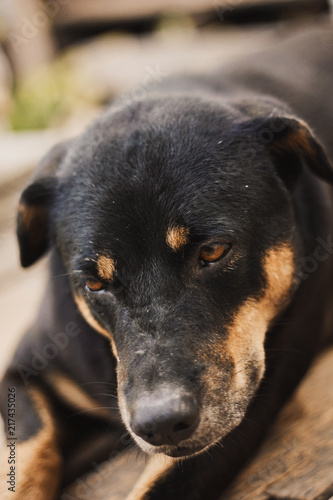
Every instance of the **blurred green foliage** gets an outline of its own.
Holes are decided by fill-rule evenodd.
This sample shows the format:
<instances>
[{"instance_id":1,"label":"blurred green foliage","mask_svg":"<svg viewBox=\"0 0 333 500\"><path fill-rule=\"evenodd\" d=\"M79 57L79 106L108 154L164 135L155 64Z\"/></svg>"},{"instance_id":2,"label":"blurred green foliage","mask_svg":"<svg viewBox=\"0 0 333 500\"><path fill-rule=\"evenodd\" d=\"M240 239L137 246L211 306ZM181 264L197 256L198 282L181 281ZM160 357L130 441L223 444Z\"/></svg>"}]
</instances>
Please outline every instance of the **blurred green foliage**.
<instances>
[{"instance_id":1,"label":"blurred green foliage","mask_svg":"<svg viewBox=\"0 0 333 500\"><path fill-rule=\"evenodd\" d=\"M66 77L61 69L54 65L34 72L17 84L13 94L13 102L10 122L12 130L35 129L42 129L48 127L51 121L61 117L66 111L66 107L64 98L66 83Z\"/></svg>"},{"instance_id":2,"label":"blurred green foliage","mask_svg":"<svg viewBox=\"0 0 333 500\"><path fill-rule=\"evenodd\" d=\"M66 120L77 107L86 107L92 104L82 90L76 76L64 59L58 59L46 67L41 68L31 74L22 81L17 84L13 94L13 99L10 117L10 125L12 130L43 129L54 126L59 126Z\"/></svg>"}]
</instances>

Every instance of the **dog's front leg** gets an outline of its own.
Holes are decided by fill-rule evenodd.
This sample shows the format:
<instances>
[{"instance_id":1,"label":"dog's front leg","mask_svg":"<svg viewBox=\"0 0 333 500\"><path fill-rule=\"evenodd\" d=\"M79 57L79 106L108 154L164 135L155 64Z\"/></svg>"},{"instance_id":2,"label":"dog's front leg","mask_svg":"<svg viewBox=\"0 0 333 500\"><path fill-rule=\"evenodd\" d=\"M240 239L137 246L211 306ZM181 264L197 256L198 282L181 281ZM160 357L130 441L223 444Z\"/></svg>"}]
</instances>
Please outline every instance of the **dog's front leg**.
<instances>
[{"instance_id":1,"label":"dog's front leg","mask_svg":"<svg viewBox=\"0 0 333 500\"><path fill-rule=\"evenodd\" d=\"M169 472L173 470L176 466L176 462L175 459L160 455L151 456L147 466L131 492L127 497L126 500L143 500L150 497L158 483L162 480L167 478Z\"/></svg>"},{"instance_id":2,"label":"dog's front leg","mask_svg":"<svg viewBox=\"0 0 333 500\"><path fill-rule=\"evenodd\" d=\"M59 486L62 469L62 461L58 446L56 426L50 410L47 398L42 389L34 385L26 387L17 379L7 374L1 383L1 410L4 420L7 437L4 455L1 462L0 482L1 500L53 500L56 496Z\"/></svg>"},{"instance_id":3,"label":"dog's front leg","mask_svg":"<svg viewBox=\"0 0 333 500\"><path fill-rule=\"evenodd\" d=\"M227 469L221 456L216 460L216 455L214 460L207 455L196 456L186 460L173 459L168 457L159 455L151 457L146 468L131 492L126 498L126 500L207 500L218 498L218 492L221 491L222 483L227 477L226 473ZM217 471L220 465L222 470Z\"/></svg>"},{"instance_id":4,"label":"dog's front leg","mask_svg":"<svg viewBox=\"0 0 333 500\"><path fill-rule=\"evenodd\" d=\"M249 456L253 448L260 439L261 433L253 420L244 426L244 434L236 429L223 442L223 446L218 444L198 455L182 459L175 459L160 455L151 456L148 465L128 496L125 500L217 500L223 491ZM244 439L245 434L248 438Z\"/></svg>"}]
</instances>

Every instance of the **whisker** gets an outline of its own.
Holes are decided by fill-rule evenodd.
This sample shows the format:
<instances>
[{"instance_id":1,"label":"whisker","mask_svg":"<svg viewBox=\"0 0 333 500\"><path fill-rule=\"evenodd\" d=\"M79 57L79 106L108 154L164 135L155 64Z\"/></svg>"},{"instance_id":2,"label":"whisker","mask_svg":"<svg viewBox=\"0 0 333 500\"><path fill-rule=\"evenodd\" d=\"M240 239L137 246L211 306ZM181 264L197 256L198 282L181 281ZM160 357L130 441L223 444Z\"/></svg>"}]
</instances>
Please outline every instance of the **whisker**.
<instances>
[{"instance_id":1,"label":"whisker","mask_svg":"<svg viewBox=\"0 0 333 500\"><path fill-rule=\"evenodd\" d=\"M51 275L51 278L57 278L67 276L69 276L73 273L66 273L62 274L56 275Z\"/></svg>"},{"instance_id":2,"label":"whisker","mask_svg":"<svg viewBox=\"0 0 333 500\"><path fill-rule=\"evenodd\" d=\"M118 397L116 395L107 393L94 393L94 396L105 396L112 397L116 399L118 399Z\"/></svg>"},{"instance_id":3,"label":"whisker","mask_svg":"<svg viewBox=\"0 0 333 500\"><path fill-rule=\"evenodd\" d=\"M266 352L274 352L272 351L279 352L286 352L295 353L304 354L304 351L294 349L290 349L286 348L285 349L281 348L275 349L267 349Z\"/></svg>"},{"instance_id":4,"label":"whisker","mask_svg":"<svg viewBox=\"0 0 333 500\"><path fill-rule=\"evenodd\" d=\"M92 412L96 410L100 410L104 409L109 410L119 410L119 408L117 407L102 406L100 407L96 407L88 408L84 410L74 413L68 416L67 418L71 418L78 415L85 413Z\"/></svg>"},{"instance_id":5,"label":"whisker","mask_svg":"<svg viewBox=\"0 0 333 500\"><path fill-rule=\"evenodd\" d=\"M81 270L73 270L73 271L57 275L51 275L51 278L55 278L69 276L76 274L81 274L84 272Z\"/></svg>"},{"instance_id":6,"label":"whisker","mask_svg":"<svg viewBox=\"0 0 333 500\"><path fill-rule=\"evenodd\" d=\"M89 382L83 383L81 384L82 386L85 385L95 384L108 385L115 387L118 385L116 383L101 381L91 381Z\"/></svg>"}]
</instances>

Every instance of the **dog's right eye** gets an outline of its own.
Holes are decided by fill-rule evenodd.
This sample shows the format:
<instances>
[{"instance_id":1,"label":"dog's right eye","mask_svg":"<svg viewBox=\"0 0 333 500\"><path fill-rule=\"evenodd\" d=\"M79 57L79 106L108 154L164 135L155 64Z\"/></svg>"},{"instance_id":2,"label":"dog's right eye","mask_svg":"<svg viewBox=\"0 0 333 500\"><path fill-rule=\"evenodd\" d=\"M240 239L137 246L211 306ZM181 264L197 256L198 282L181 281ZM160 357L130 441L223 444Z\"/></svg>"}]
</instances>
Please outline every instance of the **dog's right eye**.
<instances>
[{"instance_id":1,"label":"dog's right eye","mask_svg":"<svg viewBox=\"0 0 333 500\"><path fill-rule=\"evenodd\" d=\"M98 292L103 290L104 288L104 286L102 282L100 281L96 281L90 280L86 282L86 288L91 292Z\"/></svg>"},{"instance_id":2,"label":"dog's right eye","mask_svg":"<svg viewBox=\"0 0 333 500\"><path fill-rule=\"evenodd\" d=\"M220 243L210 243L212 244L202 246L200 252L199 258L202 265L208 265L216 262L223 258L228 252L231 247Z\"/></svg>"}]
</instances>

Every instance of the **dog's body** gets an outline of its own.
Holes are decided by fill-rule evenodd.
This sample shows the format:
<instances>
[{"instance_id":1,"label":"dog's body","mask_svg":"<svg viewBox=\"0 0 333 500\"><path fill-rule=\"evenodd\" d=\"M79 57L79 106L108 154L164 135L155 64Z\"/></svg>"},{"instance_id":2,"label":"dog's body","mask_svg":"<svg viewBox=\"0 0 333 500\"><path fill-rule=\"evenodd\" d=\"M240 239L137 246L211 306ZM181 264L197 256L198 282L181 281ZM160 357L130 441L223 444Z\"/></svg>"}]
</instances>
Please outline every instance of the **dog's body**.
<instances>
[{"instance_id":1,"label":"dog's body","mask_svg":"<svg viewBox=\"0 0 333 500\"><path fill-rule=\"evenodd\" d=\"M303 375L319 347L332 338L333 328L330 306L332 298L332 193L333 171L327 158L333 158L332 120L333 40L329 26L308 37L300 37L246 62L205 78L176 78L166 82L142 102L114 106L81 137L56 147L43 161L33 184L22 194L18 225L22 264L28 267L52 245L50 281L36 324L23 339L2 383L2 394L16 387L21 480L12 499L54 499L60 484L67 484L95 462L128 445L126 427L142 449L160 459L131 495L130 499L216 499L253 451L271 420ZM2 400L2 413L7 416L7 398ZM315 136L303 120L314 126ZM317 51L319 40L325 53ZM326 147L327 157L317 139Z\"/></svg>"}]
</instances>

